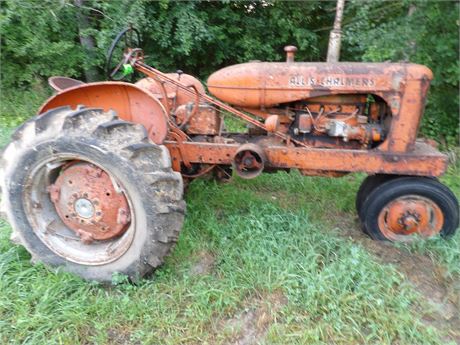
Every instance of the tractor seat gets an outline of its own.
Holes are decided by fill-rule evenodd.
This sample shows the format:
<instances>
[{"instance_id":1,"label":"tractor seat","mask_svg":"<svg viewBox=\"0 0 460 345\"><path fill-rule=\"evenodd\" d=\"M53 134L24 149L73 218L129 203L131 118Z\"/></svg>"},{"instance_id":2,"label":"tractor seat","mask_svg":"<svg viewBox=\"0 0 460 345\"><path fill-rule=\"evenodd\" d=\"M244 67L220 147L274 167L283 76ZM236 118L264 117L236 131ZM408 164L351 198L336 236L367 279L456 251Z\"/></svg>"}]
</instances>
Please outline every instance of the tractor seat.
<instances>
[{"instance_id":1,"label":"tractor seat","mask_svg":"<svg viewBox=\"0 0 460 345\"><path fill-rule=\"evenodd\" d=\"M80 85L85 84L84 82L72 78L59 76L53 76L48 79L49 84L55 91L59 92L72 87Z\"/></svg>"}]
</instances>

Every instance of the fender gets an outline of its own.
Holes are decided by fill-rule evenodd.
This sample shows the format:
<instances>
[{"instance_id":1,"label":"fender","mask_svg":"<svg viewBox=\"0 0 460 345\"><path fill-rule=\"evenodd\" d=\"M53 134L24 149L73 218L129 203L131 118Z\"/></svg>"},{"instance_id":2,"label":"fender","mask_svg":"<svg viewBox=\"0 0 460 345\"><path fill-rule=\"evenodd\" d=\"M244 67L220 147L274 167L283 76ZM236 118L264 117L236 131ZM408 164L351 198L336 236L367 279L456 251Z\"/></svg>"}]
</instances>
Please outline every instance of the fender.
<instances>
[{"instance_id":1,"label":"fender","mask_svg":"<svg viewBox=\"0 0 460 345\"><path fill-rule=\"evenodd\" d=\"M162 144L166 137L168 132L168 116L163 105L152 95L139 87L129 83L109 81L111 82L98 82L78 85L61 91L49 98L40 108L38 114L43 113L51 109L62 106L68 106L75 108L79 105L84 105L88 107L100 108L106 111L113 110L117 112L119 118L130 122L142 124L148 132L149 137L155 144Z\"/></svg>"}]
</instances>

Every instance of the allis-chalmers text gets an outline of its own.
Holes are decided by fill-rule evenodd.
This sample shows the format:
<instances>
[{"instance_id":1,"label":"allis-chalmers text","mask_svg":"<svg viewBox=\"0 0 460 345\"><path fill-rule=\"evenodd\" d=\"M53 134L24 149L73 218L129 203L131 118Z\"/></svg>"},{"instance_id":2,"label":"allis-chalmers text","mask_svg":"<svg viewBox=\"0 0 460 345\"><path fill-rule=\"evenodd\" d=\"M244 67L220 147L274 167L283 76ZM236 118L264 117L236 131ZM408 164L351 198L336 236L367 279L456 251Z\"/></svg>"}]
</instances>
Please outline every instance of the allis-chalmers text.
<instances>
[{"instance_id":1,"label":"allis-chalmers text","mask_svg":"<svg viewBox=\"0 0 460 345\"><path fill-rule=\"evenodd\" d=\"M323 77L321 78L305 77L301 75L292 75L289 80L289 86L299 87L304 86L311 86L334 87L341 87L345 86L358 87L374 87L376 84L375 80L370 78L343 77Z\"/></svg>"}]
</instances>

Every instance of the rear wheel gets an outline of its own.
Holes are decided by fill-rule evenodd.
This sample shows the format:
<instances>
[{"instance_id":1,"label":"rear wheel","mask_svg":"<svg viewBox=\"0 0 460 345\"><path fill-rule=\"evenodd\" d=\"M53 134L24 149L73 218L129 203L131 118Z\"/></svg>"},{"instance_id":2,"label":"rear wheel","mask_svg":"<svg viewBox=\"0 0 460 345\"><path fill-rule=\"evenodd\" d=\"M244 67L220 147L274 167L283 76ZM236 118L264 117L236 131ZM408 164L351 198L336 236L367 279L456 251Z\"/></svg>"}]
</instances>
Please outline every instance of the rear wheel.
<instances>
[{"instance_id":1,"label":"rear wheel","mask_svg":"<svg viewBox=\"0 0 460 345\"><path fill-rule=\"evenodd\" d=\"M113 273L117 272L128 275L132 279L136 279L148 273L161 264L177 239L183 222L185 205L182 199L183 189L181 175L172 171L168 149L163 146L151 143L143 126L118 120L114 113L95 109L63 107L51 110L28 121L15 132L13 140L5 149L1 157L0 180L2 191L1 210L5 213L13 228L12 240L25 246L32 256L32 261L41 261L48 265L57 266L91 280L110 281Z\"/></svg>"},{"instance_id":2,"label":"rear wheel","mask_svg":"<svg viewBox=\"0 0 460 345\"><path fill-rule=\"evenodd\" d=\"M435 179L420 177L399 177L383 183L376 187L367 197L362 207L362 214L361 218L366 232L374 239L406 242L414 239L416 235L423 237L431 237L439 234L444 237L453 236L459 224L459 205L457 199L450 190Z\"/></svg>"}]
</instances>

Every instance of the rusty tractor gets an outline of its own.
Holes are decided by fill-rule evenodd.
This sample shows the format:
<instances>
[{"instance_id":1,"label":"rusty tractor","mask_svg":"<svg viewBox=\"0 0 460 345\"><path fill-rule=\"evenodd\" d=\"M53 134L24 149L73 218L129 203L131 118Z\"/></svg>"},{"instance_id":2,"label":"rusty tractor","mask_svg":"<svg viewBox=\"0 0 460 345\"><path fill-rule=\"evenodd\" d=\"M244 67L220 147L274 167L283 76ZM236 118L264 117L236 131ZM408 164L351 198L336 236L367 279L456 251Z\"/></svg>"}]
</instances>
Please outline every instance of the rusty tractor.
<instances>
[{"instance_id":1,"label":"rusty tractor","mask_svg":"<svg viewBox=\"0 0 460 345\"><path fill-rule=\"evenodd\" d=\"M416 237L451 236L459 225L459 205L452 192L436 179L446 171L448 158L428 143L416 138L432 73L426 66L408 63L315 63L294 61L295 46L286 46L286 62L251 62L230 66L214 72L207 81L208 95L203 84L196 78L181 71L164 73L146 64L142 49L138 48L138 31L130 28L119 33L109 50L107 68L110 81L87 83L63 77L52 77L49 83L57 92L42 105L37 114L17 129L1 156L0 180L2 193L1 210L13 227L12 240L25 246L33 260L60 267L88 279L110 282L113 272L120 272L134 279L144 276L160 265L178 238L184 218L185 208L183 197L184 184L203 175L225 180L234 174L246 179L254 178L263 172L297 169L304 175L337 177L354 172L368 173L357 194L356 207L364 231L375 240L409 241ZM225 121L230 116L247 124L247 130L236 133L226 130ZM131 75L134 70L146 76L135 83L120 81Z\"/></svg>"}]
</instances>

